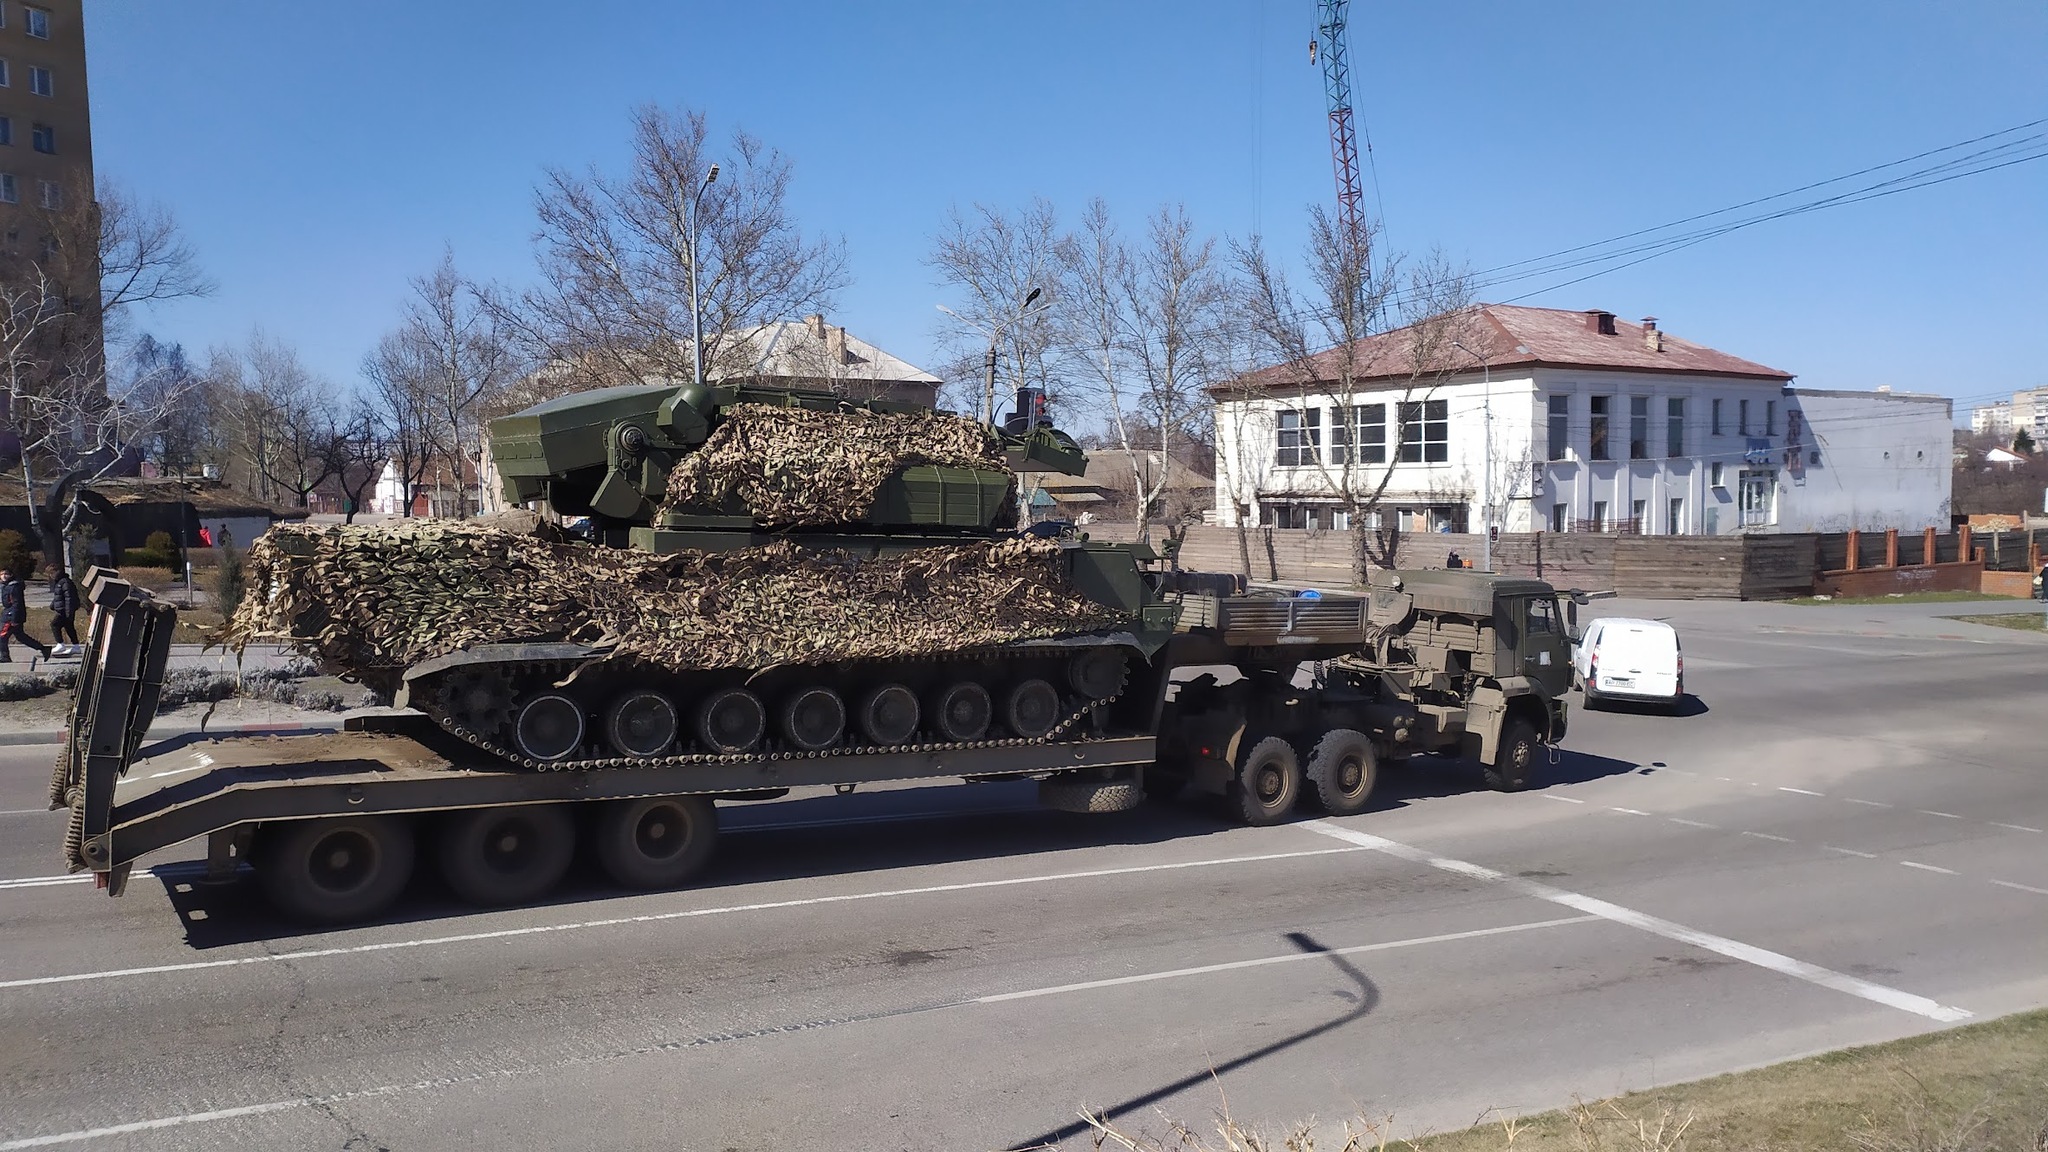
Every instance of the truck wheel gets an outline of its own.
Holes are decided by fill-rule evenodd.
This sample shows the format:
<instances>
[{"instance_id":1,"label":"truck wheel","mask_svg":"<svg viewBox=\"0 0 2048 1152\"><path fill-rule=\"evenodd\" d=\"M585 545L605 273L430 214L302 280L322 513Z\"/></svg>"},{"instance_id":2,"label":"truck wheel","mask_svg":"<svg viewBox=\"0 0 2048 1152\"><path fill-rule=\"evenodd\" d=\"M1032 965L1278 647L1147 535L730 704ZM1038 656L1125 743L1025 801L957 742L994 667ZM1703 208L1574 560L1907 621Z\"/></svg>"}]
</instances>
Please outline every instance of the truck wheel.
<instances>
[{"instance_id":1,"label":"truck wheel","mask_svg":"<svg viewBox=\"0 0 2048 1152\"><path fill-rule=\"evenodd\" d=\"M1497 746L1495 764L1481 766L1486 784L1496 791L1511 792L1523 790L1530 785L1541 746L1534 728L1528 721L1517 719L1508 723Z\"/></svg>"},{"instance_id":2,"label":"truck wheel","mask_svg":"<svg viewBox=\"0 0 2048 1152\"><path fill-rule=\"evenodd\" d=\"M1354 815L1365 809L1376 782L1377 762L1370 738L1357 730L1335 729L1324 734L1311 752L1305 771L1307 783L1316 802L1325 813L1334 816Z\"/></svg>"},{"instance_id":3,"label":"truck wheel","mask_svg":"<svg viewBox=\"0 0 2048 1152\"><path fill-rule=\"evenodd\" d=\"M1300 794L1302 775L1297 754L1291 742L1281 736L1267 736L1257 742L1243 758L1228 792L1238 814L1247 825L1258 826L1274 824L1288 818Z\"/></svg>"},{"instance_id":4,"label":"truck wheel","mask_svg":"<svg viewBox=\"0 0 2048 1152\"><path fill-rule=\"evenodd\" d=\"M404 821L390 816L358 816L299 821L267 831L266 841L258 858L258 879L272 903L288 915L304 921L333 923L366 919L385 908L402 892L413 870L415 851L411 827Z\"/></svg>"},{"instance_id":5,"label":"truck wheel","mask_svg":"<svg viewBox=\"0 0 2048 1152\"><path fill-rule=\"evenodd\" d=\"M670 888L687 881L704 867L715 849L718 829L713 802L701 796L673 796L609 801L600 806L592 835L599 862L610 879L625 887L639 889Z\"/></svg>"},{"instance_id":6,"label":"truck wheel","mask_svg":"<svg viewBox=\"0 0 2048 1152\"><path fill-rule=\"evenodd\" d=\"M1126 779L1104 783L1097 781L1048 779L1039 783L1039 800L1042 805L1058 811L1089 814L1127 811L1140 805L1146 797L1140 781Z\"/></svg>"},{"instance_id":7,"label":"truck wheel","mask_svg":"<svg viewBox=\"0 0 2048 1152\"><path fill-rule=\"evenodd\" d=\"M529 902L543 896L559 882L574 856L575 824L563 806L542 804L472 809L452 813L443 827L437 853L441 874L459 898L476 905L499 906Z\"/></svg>"}]
</instances>

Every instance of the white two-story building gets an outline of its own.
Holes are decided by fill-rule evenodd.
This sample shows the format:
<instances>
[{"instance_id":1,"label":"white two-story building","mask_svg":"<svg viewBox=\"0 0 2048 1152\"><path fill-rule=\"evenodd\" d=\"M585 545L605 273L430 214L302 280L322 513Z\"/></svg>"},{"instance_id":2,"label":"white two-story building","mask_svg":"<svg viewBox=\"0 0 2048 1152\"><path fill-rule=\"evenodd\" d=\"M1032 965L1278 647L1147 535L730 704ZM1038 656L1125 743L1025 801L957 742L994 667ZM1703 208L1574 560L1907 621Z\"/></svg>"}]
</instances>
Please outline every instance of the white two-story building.
<instances>
[{"instance_id":1,"label":"white two-story building","mask_svg":"<svg viewBox=\"0 0 2048 1152\"><path fill-rule=\"evenodd\" d=\"M1404 531L1613 531L1679 535L1947 526L1951 407L1948 399L1882 392L1825 392L1793 388L1790 373L1682 340L1660 330L1653 317L1632 325L1608 313L1490 305L1444 322L1391 332L1321 354L1306 369L1278 366L1217 387L1217 520L1337 530L1348 526L1347 507L1371 507L1368 516L1396 518Z\"/></svg>"}]
</instances>

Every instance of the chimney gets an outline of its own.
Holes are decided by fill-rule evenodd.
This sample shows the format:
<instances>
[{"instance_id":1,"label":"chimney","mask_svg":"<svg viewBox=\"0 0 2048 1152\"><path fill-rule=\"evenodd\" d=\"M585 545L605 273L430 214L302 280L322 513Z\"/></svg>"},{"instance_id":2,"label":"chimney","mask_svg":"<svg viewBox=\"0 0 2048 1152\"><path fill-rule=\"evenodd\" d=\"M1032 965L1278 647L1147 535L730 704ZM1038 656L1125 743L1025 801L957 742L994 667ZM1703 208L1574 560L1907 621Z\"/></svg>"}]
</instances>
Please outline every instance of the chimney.
<instances>
[{"instance_id":1,"label":"chimney","mask_svg":"<svg viewBox=\"0 0 2048 1152\"><path fill-rule=\"evenodd\" d=\"M826 328L822 314L812 314L805 318L806 327L814 338L824 340L826 333Z\"/></svg>"},{"instance_id":2,"label":"chimney","mask_svg":"<svg viewBox=\"0 0 2048 1152\"><path fill-rule=\"evenodd\" d=\"M1643 331L1645 347L1648 351L1661 353L1664 349L1663 335L1657 327L1657 319L1652 316L1642 318L1641 324Z\"/></svg>"},{"instance_id":3,"label":"chimney","mask_svg":"<svg viewBox=\"0 0 2048 1152\"><path fill-rule=\"evenodd\" d=\"M852 362L848 353L846 331L843 327L835 327L828 328L825 335L828 361L836 365L843 366Z\"/></svg>"},{"instance_id":4,"label":"chimney","mask_svg":"<svg viewBox=\"0 0 2048 1152\"><path fill-rule=\"evenodd\" d=\"M1616 334L1614 313L1600 310L1587 310L1586 315L1587 330L1601 335L1611 336Z\"/></svg>"}]
</instances>

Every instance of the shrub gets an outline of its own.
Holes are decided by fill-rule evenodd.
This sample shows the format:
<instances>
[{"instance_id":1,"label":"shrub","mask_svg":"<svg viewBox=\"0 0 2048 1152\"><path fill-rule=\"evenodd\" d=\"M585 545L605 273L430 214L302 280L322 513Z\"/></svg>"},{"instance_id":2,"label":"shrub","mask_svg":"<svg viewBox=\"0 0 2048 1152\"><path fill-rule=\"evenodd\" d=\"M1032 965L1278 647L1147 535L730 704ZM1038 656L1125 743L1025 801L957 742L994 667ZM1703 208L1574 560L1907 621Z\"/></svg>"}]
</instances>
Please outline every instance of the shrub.
<instances>
[{"instance_id":1,"label":"shrub","mask_svg":"<svg viewBox=\"0 0 2048 1152\"><path fill-rule=\"evenodd\" d=\"M0 530L0 567L26 579L33 576L36 563L35 555L22 533L11 530Z\"/></svg>"},{"instance_id":2,"label":"shrub","mask_svg":"<svg viewBox=\"0 0 2048 1152\"><path fill-rule=\"evenodd\" d=\"M0 702L27 700L75 688L77 681L77 668L61 667L15 676L0 678Z\"/></svg>"},{"instance_id":3,"label":"shrub","mask_svg":"<svg viewBox=\"0 0 2048 1152\"><path fill-rule=\"evenodd\" d=\"M149 534L145 542L145 549L162 558L163 563L150 566L170 569L174 574L182 572L183 560L178 543L169 532L160 530Z\"/></svg>"}]
</instances>

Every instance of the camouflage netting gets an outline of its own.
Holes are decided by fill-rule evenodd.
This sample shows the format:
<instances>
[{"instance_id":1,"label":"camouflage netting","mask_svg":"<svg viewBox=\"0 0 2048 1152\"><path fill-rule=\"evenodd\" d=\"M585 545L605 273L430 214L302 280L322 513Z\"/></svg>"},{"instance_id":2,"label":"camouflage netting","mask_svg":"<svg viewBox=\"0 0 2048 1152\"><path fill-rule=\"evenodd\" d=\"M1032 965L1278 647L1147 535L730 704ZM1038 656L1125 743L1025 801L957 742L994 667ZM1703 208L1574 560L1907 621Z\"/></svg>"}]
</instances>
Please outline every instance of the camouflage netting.
<instances>
[{"instance_id":1,"label":"camouflage netting","mask_svg":"<svg viewBox=\"0 0 2048 1152\"><path fill-rule=\"evenodd\" d=\"M1057 543L1007 539L933 547L878 558L778 544L723 552L692 552L666 556L590 546L447 522L417 522L400 525L276 526L248 550L247 595L217 639L238 651L250 642L283 642L316 659L326 671L389 690L410 664L480 643L617 640L614 658L638 658L672 667L735 669L901 657L1085 632L1117 625L1122 616L1079 595L1063 578Z\"/></svg>"},{"instance_id":2,"label":"camouflage netting","mask_svg":"<svg viewBox=\"0 0 2048 1152\"><path fill-rule=\"evenodd\" d=\"M761 524L777 527L815 527L859 522L869 514L881 484L904 467L924 464L1008 471L1000 440L984 426L964 418L927 411L876 413L861 410L830 412L742 403L727 410L722 423L669 473L668 500L671 504L713 508L737 497Z\"/></svg>"}]
</instances>

